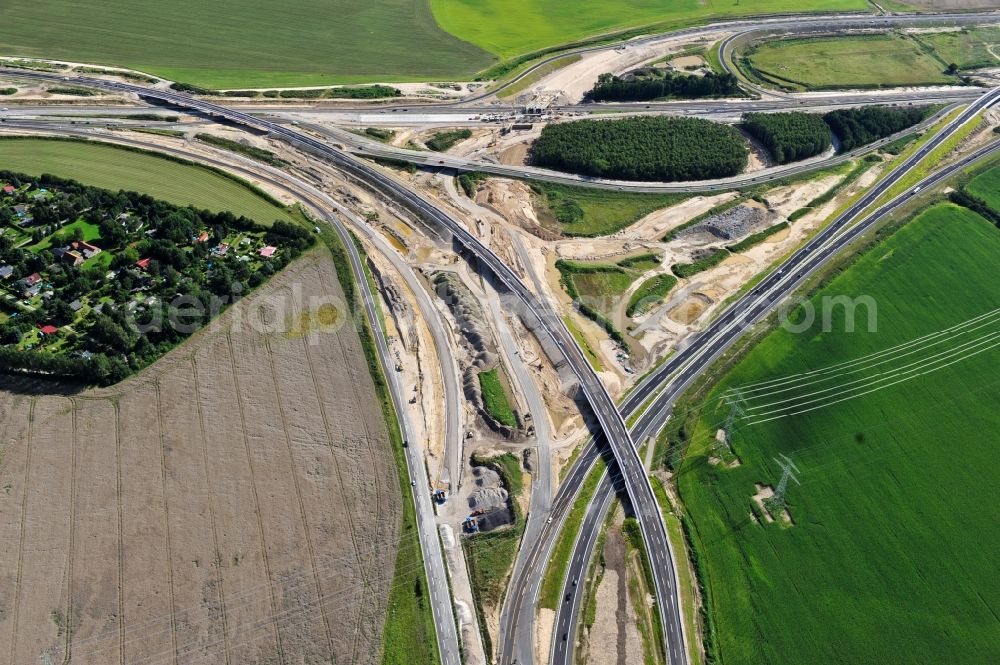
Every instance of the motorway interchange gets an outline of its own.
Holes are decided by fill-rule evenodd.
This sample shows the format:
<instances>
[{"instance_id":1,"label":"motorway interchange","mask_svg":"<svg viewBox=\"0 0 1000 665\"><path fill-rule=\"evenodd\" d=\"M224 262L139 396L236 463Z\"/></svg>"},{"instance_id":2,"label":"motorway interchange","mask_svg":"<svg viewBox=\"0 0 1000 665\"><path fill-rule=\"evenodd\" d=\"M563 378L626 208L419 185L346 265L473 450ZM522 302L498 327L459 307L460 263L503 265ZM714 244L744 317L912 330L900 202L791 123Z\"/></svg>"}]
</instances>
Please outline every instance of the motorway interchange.
<instances>
[{"instance_id":1,"label":"motorway interchange","mask_svg":"<svg viewBox=\"0 0 1000 665\"><path fill-rule=\"evenodd\" d=\"M499 659L502 663L529 663L535 660L533 624L541 574L571 504L601 450L607 447L614 461L589 505L566 577L566 601L560 604L552 639L551 659L559 664L573 661L572 643L583 602L583 586L568 582L585 578L595 541L612 501L620 491L640 523L653 570L657 609L664 627L665 649L670 665L688 662L688 640L678 594L674 557L664 522L636 445L661 430L677 397L756 323L765 318L805 280L895 210L968 165L998 152L993 143L932 174L886 201L886 194L949 138L1000 99L1000 89L951 91L916 98L900 93L891 100L963 102L967 106L925 144L713 320L705 330L638 383L623 402L617 405L552 304L531 289L509 265L450 212L358 156L402 158L432 168L459 171L484 171L502 176L527 177L608 189L691 192L731 189L754 182L765 182L817 167L811 164L723 182L654 185L584 179L526 167L514 168L454 157L439 157L386 146L340 130L287 123L295 112L284 111L277 117L230 108L179 93L105 80L4 69L7 77L86 85L171 105L213 120L223 120L282 140L387 198L407 212L447 231L458 245L474 255L500 288L516 297L524 308L522 316L531 317L575 375L602 433L586 444L555 493L546 523L536 522L536 535L522 544L501 613ZM421 448L417 445L408 448L407 459L419 516L420 535L442 660L458 664L460 651L445 567L433 517ZM285 190L333 225L350 251L351 265L363 294L366 316L373 330L379 329L376 298L368 286L362 262L342 219L367 233L371 229L327 193L291 175L247 161L240 168ZM825 19L789 18L735 22L739 34L775 29L805 31L871 22L871 17L840 17ZM86 135L86 130L54 119L44 120L44 111L32 121L9 121L10 126L40 132ZM375 335L398 415L405 413L405 397L383 337ZM694 105L647 105L641 112L732 112L731 104L705 102ZM944 23L983 20L966 15L879 18L880 22ZM778 110L801 104L779 97L744 103L747 109ZM848 94L822 103L829 106L869 103L870 97ZM834 159L845 162L898 137L889 137L876 144ZM462 108L488 103L487 95L462 101ZM404 437L409 439L406 418L400 418ZM453 424L448 438L462 436ZM634 110L632 105L616 105L615 110ZM690 35L709 28L691 28ZM439 111L453 113L454 106Z\"/></svg>"}]
</instances>

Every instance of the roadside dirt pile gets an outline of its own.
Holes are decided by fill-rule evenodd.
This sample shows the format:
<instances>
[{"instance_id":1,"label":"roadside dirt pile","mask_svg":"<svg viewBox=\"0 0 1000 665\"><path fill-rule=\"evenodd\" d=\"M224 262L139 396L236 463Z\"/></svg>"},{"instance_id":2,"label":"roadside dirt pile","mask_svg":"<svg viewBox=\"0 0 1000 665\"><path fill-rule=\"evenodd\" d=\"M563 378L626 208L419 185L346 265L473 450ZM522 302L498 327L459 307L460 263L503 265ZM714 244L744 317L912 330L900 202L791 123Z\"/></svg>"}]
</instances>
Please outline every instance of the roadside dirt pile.
<instances>
[{"instance_id":1,"label":"roadside dirt pile","mask_svg":"<svg viewBox=\"0 0 1000 665\"><path fill-rule=\"evenodd\" d=\"M479 369L491 367L497 362L496 346L486 322L482 309L472 294L461 282L456 274L445 272L438 272L433 275L432 282L436 293L449 308L458 326L458 332L465 342L474 366Z\"/></svg>"},{"instance_id":2,"label":"roadside dirt pile","mask_svg":"<svg viewBox=\"0 0 1000 665\"><path fill-rule=\"evenodd\" d=\"M475 466L472 471L476 488L469 496L468 502L470 510L482 509L487 512L506 506L508 498L508 492L503 488L499 475L490 468L483 466Z\"/></svg>"}]
</instances>

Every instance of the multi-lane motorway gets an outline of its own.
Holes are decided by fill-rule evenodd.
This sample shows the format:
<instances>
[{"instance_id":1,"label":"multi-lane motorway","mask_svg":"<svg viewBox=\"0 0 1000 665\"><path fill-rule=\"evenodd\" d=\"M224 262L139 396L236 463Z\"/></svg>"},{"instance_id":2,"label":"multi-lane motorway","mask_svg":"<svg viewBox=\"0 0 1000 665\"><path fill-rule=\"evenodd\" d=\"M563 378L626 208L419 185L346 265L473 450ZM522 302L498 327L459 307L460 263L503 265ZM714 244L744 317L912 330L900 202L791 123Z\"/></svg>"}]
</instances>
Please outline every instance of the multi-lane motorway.
<instances>
[{"instance_id":1,"label":"multi-lane motorway","mask_svg":"<svg viewBox=\"0 0 1000 665\"><path fill-rule=\"evenodd\" d=\"M771 182L798 175L823 167L834 166L874 151L904 136L932 125L951 109L947 107L917 125L850 151L828 157L818 157L736 176L704 181L668 182L659 183L611 180L560 172L537 167L504 165L488 161L390 146L358 135L349 131L323 125L303 123L303 126L318 135L328 137L356 154L374 157L405 160L425 167L459 171L482 172L503 177L528 179L572 186L639 193L697 193L722 191ZM977 88L970 94L966 92L965 101L971 101L984 93L986 89Z\"/></svg>"},{"instance_id":2,"label":"multi-lane motorway","mask_svg":"<svg viewBox=\"0 0 1000 665\"><path fill-rule=\"evenodd\" d=\"M352 178L366 183L451 233L458 242L468 248L524 304L526 316L536 316L576 374L612 452L634 512L642 528L654 573L654 584L670 663L686 663L686 653L674 578L674 569L662 517L630 434L620 412L552 307L529 291L508 266L455 219L390 176L309 135L270 120L165 90L156 90L114 81L73 77L76 83L140 96L180 106L213 117L267 132L329 161ZM751 325L769 312L801 280L854 238L854 230L838 235L881 195L960 125L997 100L998 92L993 90L978 100L835 222L733 306L693 342L647 379L628 399L637 406L666 385L647 414L665 414L674 397ZM4 71L5 75L63 81L67 77L34 72ZM530 635L517 634L517 621L507 623L513 626L517 642L533 642ZM538 575L539 567L521 566L526 575ZM572 632L556 633L556 639L570 641ZM562 651L564 660L573 658L569 643ZM893 207L912 195L912 191L893 201ZM502 654L508 663L509 650L506 642ZM511 597L519 593L515 579ZM538 543L546 541L544 528ZM585 568L570 575L584 575ZM802 24L816 22L797 19Z\"/></svg>"},{"instance_id":3,"label":"multi-lane motorway","mask_svg":"<svg viewBox=\"0 0 1000 665\"><path fill-rule=\"evenodd\" d=\"M246 127L262 130L329 161L348 175L376 189L422 217L451 233L456 241L471 251L525 307L524 316L534 316L545 333L550 336L579 380L580 387L600 425L622 471L625 485L651 555L657 597L668 599L658 605L666 625L665 608L671 608L675 601L661 572L671 566L666 530L651 487L624 421L610 395L557 313L524 285L510 267L476 237L459 221L398 181L374 167L357 161L343 152L294 129L185 95L169 91L148 89L141 86L83 77L72 77L77 84L130 93L169 103ZM31 72L5 71L5 75L63 81L68 77Z\"/></svg>"},{"instance_id":4,"label":"multi-lane motorway","mask_svg":"<svg viewBox=\"0 0 1000 665\"><path fill-rule=\"evenodd\" d=\"M717 319L689 346L672 357L631 393L621 407L623 414L631 415L646 401L656 396L632 429L634 440L640 441L658 431L665 421L675 400L699 375L752 325L763 318L811 274L891 212L911 199L920 190L925 190L985 156L1000 153L1000 143L993 143L955 164L933 174L862 219L863 213L955 131L982 111L1000 101L1000 89L995 89L971 106L841 215ZM584 579L596 537L615 493L611 482L606 478L599 487L585 517L566 577ZM574 635L582 598L582 589L567 587L569 597L558 610L556 636ZM589 470L596 451L592 443L569 474L563 488L579 487ZM552 656L556 663L571 663L572 653L555 643ZM572 491L556 498L555 505L561 507L574 496Z\"/></svg>"}]
</instances>

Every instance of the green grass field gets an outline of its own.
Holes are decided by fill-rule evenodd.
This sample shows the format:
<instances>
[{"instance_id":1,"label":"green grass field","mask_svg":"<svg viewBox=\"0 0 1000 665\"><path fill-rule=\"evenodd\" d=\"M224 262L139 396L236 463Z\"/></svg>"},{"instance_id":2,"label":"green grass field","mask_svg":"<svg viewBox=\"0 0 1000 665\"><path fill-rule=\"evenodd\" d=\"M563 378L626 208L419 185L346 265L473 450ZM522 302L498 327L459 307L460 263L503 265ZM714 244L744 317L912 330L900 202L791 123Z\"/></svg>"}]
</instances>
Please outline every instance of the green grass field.
<instances>
[{"instance_id":1,"label":"green grass field","mask_svg":"<svg viewBox=\"0 0 1000 665\"><path fill-rule=\"evenodd\" d=\"M67 244L72 240L76 228L80 228L82 233L82 240L88 242L92 242L100 238L99 226L95 225L81 219L61 227L58 231L47 236L37 243L26 246L27 251L37 252L52 247L56 239L61 240L60 244ZM107 252L110 256L113 252Z\"/></svg>"},{"instance_id":2,"label":"green grass field","mask_svg":"<svg viewBox=\"0 0 1000 665\"><path fill-rule=\"evenodd\" d=\"M122 189L138 191L178 205L189 205L214 211L229 211L268 225L277 219L293 221L291 213L273 204L234 180L199 166L178 163L158 156L131 151L104 144L29 138L0 139L0 168L35 175L47 173L79 181L84 184L116 191Z\"/></svg>"},{"instance_id":3,"label":"green grass field","mask_svg":"<svg viewBox=\"0 0 1000 665\"><path fill-rule=\"evenodd\" d=\"M996 573L996 553L1000 547L1000 518L995 493L1000 477L995 457L1000 409L999 348L992 348L930 373L839 404L754 425L745 420L734 434L733 448L743 464L732 469L706 464L708 445L726 411L713 406L723 390L856 359L962 322L998 307L1000 289L993 267L1000 248L1000 231L979 216L950 204L938 204L872 248L813 297L869 295L877 304L877 332L868 332L865 309L860 308L856 332L844 333L844 308L837 308L830 332L821 332L818 323L800 334L779 327L755 346L708 395L679 474L681 496L691 521L694 545L707 578L718 661L728 665L885 663L970 665L1000 661L1000 577ZM755 483L775 485L781 472L772 458L785 453L798 465L800 485L790 484L786 500L794 526L751 518ZM748 400L749 407L789 396L785 394ZM893 368L915 360L911 357L893 360ZM800 395L830 383L793 390ZM958 342L946 342L936 350L954 349Z\"/></svg>"},{"instance_id":4,"label":"green grass field","mask_svg":"<svg viewBox=\"0 0 1000 665\"><path fill-rule=\"evenodd\" d=\"M213 88L301 86L376 80L396 81L462 77L489 66L494 59L486 52L446 33L437 25L426 0L295 0L281 3L247 0L238 3L191 0L175 0L169 3L128 0L91 7L67 0L10 0L4 3L0 32L0 53L128 66L163 77Z\"/></svg>"},{"instance_id":5,"label":"green grass field","mask_svg":"<svg viewBox=\"0 0 1000 665\"><path fill-rule=\"evenodd\" d=\"M589 0L429 0L434 16L444 30L485 50L505 58L589 37L643 25L662 24L664 28L714 17L781 12L870 10L871 6L862 0L743 0L623 0L615 2Z\"/></svg>"},{"instance_id":6,"label":"green grass field","mask_svg":"<svg viewBox=\"0 0 1000 665\"><path fill-rule=\"evenodd\" d=\"M615 263L605 262L584 262L568 260L557 261L556 266L560 272L562 282L571 298L587 304L606 316L611 317L622 297L632 284L644 274L660 265L663 256L652 251L623 258ZM657 296L662 297L677 281L671 276L663 275L649 279L648 290L645 283L630 299L629 310L634 312L633 307L638 305L639 301L647 299L646 304L651 305ZM654 293L659 288L663 293Z\"/></svg>"},{"instance_id":7,"label":"green grass field","mask_svg":"<svg viewBox=\"0 0 1000 665\"><path fill-rule=\"evenodd\" d=\"M688 196L681 194L640 194L599 190L532 181L531 186L535 194L534 200L536 211L543 226L569 236L591 237L608 235L628 226L650 213L684 200Z\"/></svg>"},{"instance_id":8,"label":"green grass field","mask_svg":"<svg viewBox=\"0 0 1000 665\"><path fill-rule=\"evenodd\" d=\"M313 86L340 83L468 78L495 63L496 57L507 58L607 33L648 25L660 30L719 17L781 12L871 10L865 0L633 0L610 3L596 0L384 0L375 3L358 0L295 0L277 5L260 0L229 3L180 0L166 4L127 0L88 10L69 0L8 0L0 26L0 53L130 67L156 75L209 88Z\"/></svg>"},{"instance_id":9,"label":"green grass field","mask_svg":"<svg viewBox=\"0 0 1000 665\"><path fill-rule=\"evenodd\" d=\"M666 296L677 283L677 279L673 275L661 274L648 279L631 295L625 314L630 317L641 314L663 301Z\"/></svg>"},{"instance_id":10,"label":"green grass field","mask_svg":"<svg viewBox=\"0 0 1000 665\"><path fill-rule=\"evenodd\" d=\"M919 41L933 49L944 62L957 64L961 69L967 69L1000 65L1000 59L993 54L1000 53L1000 28L993 26L974 26L955 32L923 33L915 36Z\"/></svg>"},{"instance_id":11,"label":"green grass field","mask_svg":"<svg viewBox=\"0 0 1000 665\"><path fill-rule=\"evenodd\" d=\"M635 279L635 275L627 272L612 272L601 272L574 274L572 278L582 299L603 311L610 309L610 301L616 300L625 292Z\"/></svg>"},{"instance_id":12,"label":"green grass field","mask_svg":"<svg viewBox=\"0 0 1000 665\"><path fill-rule=\"evenodd\" d=\"M957 78L944 74L945 65L924 51L914 41L893 35L796 39L774 41L761 45L749 56L753 67L765 77L777 79L811 89L824 89L844 87L868 87L955 83Z\"/></svg>"}]
</instances>

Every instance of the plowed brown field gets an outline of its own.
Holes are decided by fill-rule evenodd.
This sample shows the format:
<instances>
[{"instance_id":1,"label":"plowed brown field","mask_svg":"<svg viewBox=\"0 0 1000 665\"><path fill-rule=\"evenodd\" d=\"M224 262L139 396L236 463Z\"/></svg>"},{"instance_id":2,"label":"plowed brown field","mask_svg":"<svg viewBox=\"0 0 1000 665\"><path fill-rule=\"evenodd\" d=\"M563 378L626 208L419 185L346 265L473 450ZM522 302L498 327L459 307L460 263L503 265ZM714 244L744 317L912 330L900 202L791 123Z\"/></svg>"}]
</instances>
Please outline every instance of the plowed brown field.
<instances>
[{"instance_id":1,"label":"plowed brown field","mask_svg":"<svg viewBox=\"0 0 1000 665\"><path fill-rule=\"evenodd\" d=\"M384 423L357 333L350 324L325 332L309 330L263 332L251 322L283 317L267 314L264 304L300 293L308 314L310 297L343 299L332 263L326 253L313 251L148 370L113 388L73 393L35 380L4 378L0 404L0 663L20 665L32 663L129 664L375 663L380 659L382 627L399 538L399 485Z\"/></svg>"}]
</instances>

